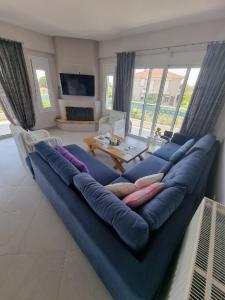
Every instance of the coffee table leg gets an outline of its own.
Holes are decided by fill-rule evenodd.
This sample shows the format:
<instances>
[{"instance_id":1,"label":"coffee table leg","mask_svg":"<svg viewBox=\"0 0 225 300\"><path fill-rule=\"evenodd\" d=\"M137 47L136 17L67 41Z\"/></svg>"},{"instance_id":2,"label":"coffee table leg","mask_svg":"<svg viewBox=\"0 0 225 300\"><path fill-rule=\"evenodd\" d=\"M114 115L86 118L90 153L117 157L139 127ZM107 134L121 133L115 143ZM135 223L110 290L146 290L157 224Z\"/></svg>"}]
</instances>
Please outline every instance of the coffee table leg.
<instances>
[{"instance_id":1,"label":"coffee table leg","mask_svg":"<svg viewBox=\"0 0 225 300\"><path fill-rule=\"evenodd\" d=\"M140 153L139 158L141 161L145 159L143 157Z\"/></svg>"},{"instance_id":2,"label":"coffee table leg","mask_svg":"<svg viewBox=\"0 0 225 300\"><path fill-rule=\"evenodd\" d=\"M116 158L114 157L111 158L114 160L115 164L114 168L117 169L118 169L122 172L120 173L124 173L126 171L124 167L122 166L122 162Z\"/></svg>"},{"instance_id":3,"label":"coffee table leg","mask_svg":"<svg viewBox=\"0 0 225 300\"><path fill-rule=\"evenodd\" d=\"M96 149L91 145L88 145L90 152L95 156L96 155L94 150Z\"/></svg>"}]
</instances>

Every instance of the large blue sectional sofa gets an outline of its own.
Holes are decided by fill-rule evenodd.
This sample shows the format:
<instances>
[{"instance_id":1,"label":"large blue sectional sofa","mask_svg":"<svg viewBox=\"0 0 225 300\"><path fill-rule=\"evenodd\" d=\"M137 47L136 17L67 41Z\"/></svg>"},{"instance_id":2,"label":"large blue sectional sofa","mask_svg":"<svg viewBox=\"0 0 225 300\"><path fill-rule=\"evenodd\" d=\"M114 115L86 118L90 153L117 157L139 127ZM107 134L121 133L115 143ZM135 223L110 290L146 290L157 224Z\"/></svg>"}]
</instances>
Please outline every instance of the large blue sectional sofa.
<instances>
[{"instance_id":1,"label":"large blue sectional sofa","mask_svg":"<svg viewBox=\"0 0 225 300\"><path fill-rule=\"evenodd\" d=\"M73 184L73 175L68 171L66 181L61 179L60 166L52 167L37 150L29 155L29 159L35 179L78 244L110 292L113 298L119 300L149 300L153 299L163 279L175 252L193 215L201 201L206 189L212 165L218 151L219 144L213 135L207 135L196 141L190 149L181 148L189 140L181 134L175 134L171 142L167 144L125 173L121 176L113 170L96 159L77 145L67 145L67 149L87 165L93 178L103 186L113 182L135 182L138 178L163 171L165 175L163 181L172 191L182 190L184 197L178 202L179 195L174 192L163 191L150 201L137 209L136 213L144 220L148 220L148 214L156 209L159 214L154 220L155 230L149 229L149 240L143 249L136 251L125 244L112 227L105 223L90 207L81 194Z\"/></svg>"}]
</instances>

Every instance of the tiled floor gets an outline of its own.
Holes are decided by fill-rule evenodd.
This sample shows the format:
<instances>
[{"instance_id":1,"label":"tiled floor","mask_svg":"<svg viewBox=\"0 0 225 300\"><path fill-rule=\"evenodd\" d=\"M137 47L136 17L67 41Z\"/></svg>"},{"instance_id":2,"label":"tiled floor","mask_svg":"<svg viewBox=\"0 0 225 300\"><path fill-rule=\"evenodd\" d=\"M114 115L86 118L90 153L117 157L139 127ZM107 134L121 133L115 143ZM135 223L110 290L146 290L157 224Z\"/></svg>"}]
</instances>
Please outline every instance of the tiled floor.
<instances>
[{"instance_id":1,"label":"tiled floor","mask_svg":"<svg viewBox=\"0 0 225 300\"><path fill-rule=\"evenodd\" d=\"M107 300L112 298L91 266L64 226L47 200L22 164L19 157L15 144L12 138L0 140L0 300ZM52 129L51 134L60 135L65 144L72 143L82 144L83 137L88 133L83 133L63 132L56 129ZM99 154L102 160L108 160L103 154Z\"/></svg>"}]
</instances>

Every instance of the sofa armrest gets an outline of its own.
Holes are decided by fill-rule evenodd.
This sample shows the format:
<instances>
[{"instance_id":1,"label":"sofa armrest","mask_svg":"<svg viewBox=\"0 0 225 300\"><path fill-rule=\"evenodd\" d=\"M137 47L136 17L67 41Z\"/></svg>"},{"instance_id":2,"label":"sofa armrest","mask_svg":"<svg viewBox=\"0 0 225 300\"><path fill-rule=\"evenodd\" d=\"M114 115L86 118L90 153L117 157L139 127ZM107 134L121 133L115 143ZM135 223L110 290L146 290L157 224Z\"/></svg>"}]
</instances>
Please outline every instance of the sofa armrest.
<instances>
[{"instance_id":1,"label":"sofa armrest","mask_svg":"<svg viewBox=\"0 0 225 300\"><path fill-rule=\"evenodd\" d=\"M41 138L46 138L50 137L50 135L48 131L43 129L38 130L32 131L32 135L33 134L39 138L40 138L43 139Z\"/></svg>"},{"instance_id":2,"label":"sofa armrest","mask_svg":"<svg viewBox=\"0 0 225 300\"><path fill-rule=\"evenodd\" d=\"M109 117L110 116L105 116L99 119L99 125L106 123L108 123Z\"/></svg>"},{"instance_id":3,"label":"sofa armrest","mask_svg":"<svg viewBox=\"0 0 225 300\"><path fill-rule=\"evenodd\" d=\"M190 137L188 137L180 133L175 133L172 138L171 141L171 142L179 145L183 145L184 143L190 139Z\"/></svg>"},{"instance_id":4,"label":"sofa armrest","mask_svg":"<svg viewBox=\"0 0 225 300\"><path fill-rule=\"evenodd\" d=\"M54 147L57 146L63 146L63 143L61 138L60 137L56 137L52 136L47 138L46 138L42 140L42 141L46 142L52 146Z\"/></svg>"},{"instance_id":5,"label":"sofa armrest","mask_svg":"<svg viewBox=\"0 0 225 300\"><path fill-rule=\"evenodd\" d=\"M39 143L41 141L45 142L52 146L53 147L58 146L62 146L63 144L62 139L58 137L45 137L47 138L43 138L40 140L30 142L26 141L25 143L25 147L28 153L33 152L34 150L34 148L35 144Z\"/></svg>"}]
</instances>

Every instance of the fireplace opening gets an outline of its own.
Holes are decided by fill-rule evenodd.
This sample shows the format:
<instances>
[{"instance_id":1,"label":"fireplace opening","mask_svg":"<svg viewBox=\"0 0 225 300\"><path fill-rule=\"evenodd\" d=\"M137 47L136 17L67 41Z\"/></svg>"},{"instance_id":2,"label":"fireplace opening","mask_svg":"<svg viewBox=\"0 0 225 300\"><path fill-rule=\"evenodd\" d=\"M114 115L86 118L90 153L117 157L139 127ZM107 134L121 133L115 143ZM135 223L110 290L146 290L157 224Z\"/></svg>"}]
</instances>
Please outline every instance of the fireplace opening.
<instances>
[{"instance_id":1,"label":"fireplace opening","mask_svg":"<svg viewBox=\"0 0 225 300\"><path fill-rule=\"evenodd\" d=\"M66 110L66 114L67 120L80 121L94 121L94 113L93 108L87 107L65 107Z\"/></svg>"}]
</instances>

